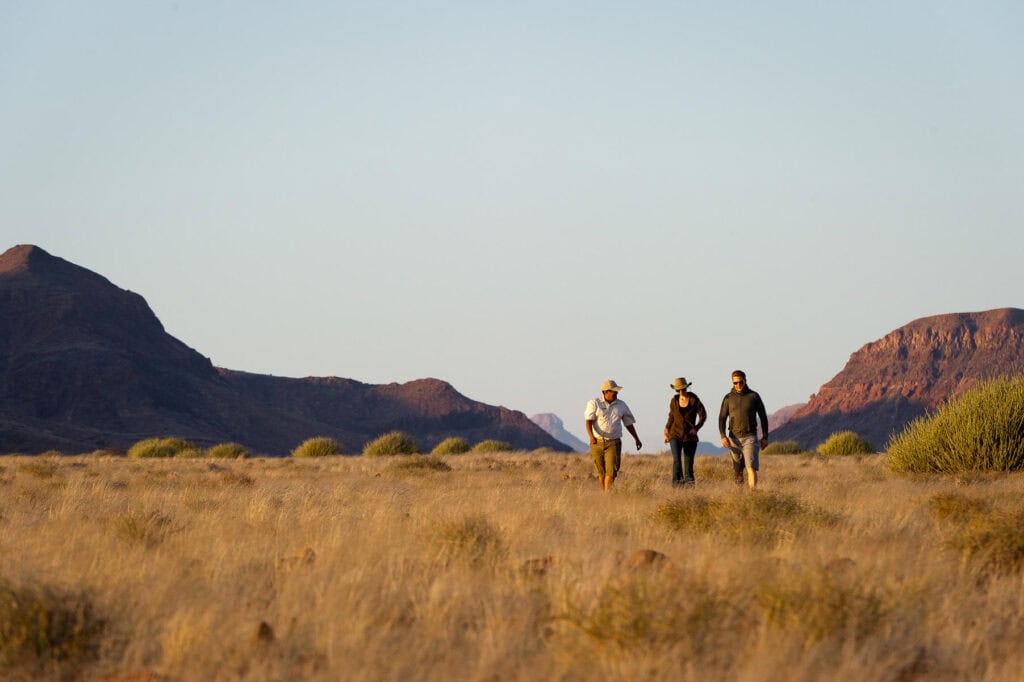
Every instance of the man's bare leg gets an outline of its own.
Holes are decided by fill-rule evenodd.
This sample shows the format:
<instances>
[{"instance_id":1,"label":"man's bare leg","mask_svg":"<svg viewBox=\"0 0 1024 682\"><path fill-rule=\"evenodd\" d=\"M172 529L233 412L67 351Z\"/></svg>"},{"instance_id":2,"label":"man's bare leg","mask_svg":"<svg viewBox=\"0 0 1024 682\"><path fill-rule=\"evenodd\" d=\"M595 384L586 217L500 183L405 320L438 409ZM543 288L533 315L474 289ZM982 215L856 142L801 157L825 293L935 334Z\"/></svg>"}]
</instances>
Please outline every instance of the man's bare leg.
<instances>
[{"instance_id":1,"label":"man's bare leg","mask_svg":"<svg viewBox=\"0 0 1024 682\"><path fill-rule=\"evenodd\" d=\"M751 489L755 489L757 485L757 476L758 472L751 467L746 467L748 487Z\"/></svg>"}]
</instances>

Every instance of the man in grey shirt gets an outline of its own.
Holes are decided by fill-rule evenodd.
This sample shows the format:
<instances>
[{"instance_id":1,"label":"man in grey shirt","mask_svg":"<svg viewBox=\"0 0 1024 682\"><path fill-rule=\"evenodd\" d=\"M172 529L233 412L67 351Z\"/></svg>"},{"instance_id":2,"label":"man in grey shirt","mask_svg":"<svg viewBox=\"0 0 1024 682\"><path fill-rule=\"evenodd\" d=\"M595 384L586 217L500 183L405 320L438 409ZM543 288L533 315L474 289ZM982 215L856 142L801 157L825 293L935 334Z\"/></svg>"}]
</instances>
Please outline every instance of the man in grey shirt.
<instances>
[{"instance_id":1,"label":"man in grey shirt","mask_svg":"<svg viewBox=\"0 0 1024 682\"><path fill-rule=\"evenodd\" d=\"M747 386L745 373L739 369L732 373L733 388L723 399L718 422L722 445L731 451L736 484L742 485L744 467L747 473L747 483L750 489L756 488L759 465L759 449L767 446L769 430L766 409L759 394ZM762 436L759 442L757 438L757 419L760 420Z\"/></svg>"}]
</instances>

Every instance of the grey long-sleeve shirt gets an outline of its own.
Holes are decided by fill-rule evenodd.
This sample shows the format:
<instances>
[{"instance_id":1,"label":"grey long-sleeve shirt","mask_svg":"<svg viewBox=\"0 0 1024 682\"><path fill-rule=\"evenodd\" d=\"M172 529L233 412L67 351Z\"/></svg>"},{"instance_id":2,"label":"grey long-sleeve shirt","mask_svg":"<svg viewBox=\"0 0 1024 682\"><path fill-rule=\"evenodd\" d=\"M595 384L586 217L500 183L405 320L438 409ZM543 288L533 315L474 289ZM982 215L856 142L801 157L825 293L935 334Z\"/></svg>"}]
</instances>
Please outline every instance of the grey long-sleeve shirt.
<instances>
[{"instance_id":1,"label":"grey long-sleeve shirt","mask_svg":"<svg viewBox=\"0 0 1024 682\"><path fill-rule=\"evenodd\" d=\"M729 432L737 437L757 436L757 424L755 420L759 418L761 423L762 437L767 439L769 426L765 407L758 393L745 386L742 392L730 391L723 399L718 421L721 438L726 438L727 420Z\"/></svg>"}]
</instances>

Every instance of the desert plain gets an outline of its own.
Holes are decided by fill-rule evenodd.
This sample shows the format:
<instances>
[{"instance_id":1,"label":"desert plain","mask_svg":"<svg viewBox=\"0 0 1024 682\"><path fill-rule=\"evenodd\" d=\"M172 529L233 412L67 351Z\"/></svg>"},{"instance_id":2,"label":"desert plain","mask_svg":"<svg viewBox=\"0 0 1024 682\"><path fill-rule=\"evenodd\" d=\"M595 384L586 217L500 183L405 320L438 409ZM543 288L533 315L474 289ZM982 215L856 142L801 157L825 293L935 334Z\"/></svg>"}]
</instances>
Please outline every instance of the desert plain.
<instances>
[{"instance_id":1,"label":"desert plain","mask_svg":"<svg viewBox=\"0 0 1024 682\"><path fill-rule=\"evenodd\" d=\"M0 457L0 674L4 679L171 680L893 680L1024 680L1024 544L1020 510L1024 477L1014 474L906 475L889 472L884 456L764 455L758 491L735 486L726 458L698 455L695 488L670 486L671 459L665 454L627 456L611 493L601 493L588 456L525 452L499 455L145 460L104 456Z\"/></svg>"}]
</instances>

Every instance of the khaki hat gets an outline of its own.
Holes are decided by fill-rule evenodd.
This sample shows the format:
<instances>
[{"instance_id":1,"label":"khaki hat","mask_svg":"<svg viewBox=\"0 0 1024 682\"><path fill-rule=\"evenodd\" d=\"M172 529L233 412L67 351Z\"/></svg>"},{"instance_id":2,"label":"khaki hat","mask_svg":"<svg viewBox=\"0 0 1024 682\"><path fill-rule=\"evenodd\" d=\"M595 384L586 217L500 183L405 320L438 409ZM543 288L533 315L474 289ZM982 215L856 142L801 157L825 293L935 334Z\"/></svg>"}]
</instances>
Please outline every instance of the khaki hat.
<instances>
[{"instance_id":1,"label":"khaki hat","mask_svg":"<svg viewBox=\"0 0 1024 682\"><path fill-rule=\"evenodd\" d=\"M609 391L610 390L616 392L620 391L623 388L617 384L613 379L609 379L604 381L601 387L601 392Z\"/></svg>"},{"instance_id":2,"label":"khaki hat","mask_svg":"<svg viewBox=\"0 0 1024 682\"><path fill-rule=\"evenodd\" d=\"M675 379L674 383L671 387L672 389L677 391L685 389L692 385L692 382L688 382L685 378L681 377Z\"/></svg>"}]
</instances>

